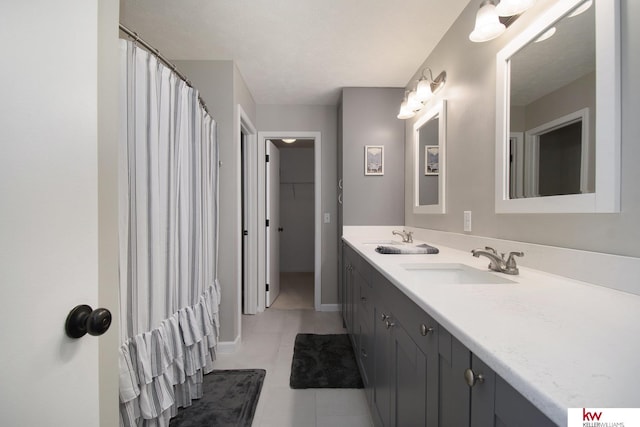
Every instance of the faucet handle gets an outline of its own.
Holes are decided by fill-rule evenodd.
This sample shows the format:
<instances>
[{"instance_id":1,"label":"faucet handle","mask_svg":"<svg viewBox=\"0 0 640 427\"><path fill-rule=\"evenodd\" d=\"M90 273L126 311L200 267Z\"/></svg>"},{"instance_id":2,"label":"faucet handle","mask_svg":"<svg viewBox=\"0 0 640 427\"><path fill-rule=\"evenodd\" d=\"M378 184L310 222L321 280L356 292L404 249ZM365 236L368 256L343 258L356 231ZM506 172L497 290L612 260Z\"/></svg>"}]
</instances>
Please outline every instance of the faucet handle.
<instances>
[{"instance_id":1,"label":"faucet handle","mask_svg":"<svg viewBox=\"0 0 640 427\"><path fill-rule=\"evenodd\" d=\"M489 251L497 255L497 253L496 249L493 248L488 246L485 246L485 250L488 251Z\"/></svg>"},{"instance_id":2,"label":"faucet handle","mask_svg":"<svg viewBox=\"0 0 640 427\"><path fill-rule=\"evenodd\" d=\"M413 237L412 239L413 232L409 231L408 232L403 230L405 232L406 236L406 242L409 243L413 243Z\"/></svg>"},{"instance_id":3,"label":"faucet handle","mask_svg":"<svg viewBox=\"0 0 640 427\"><path fill-rule=\"evenodd\" d=\"M511 251L510 253L509 251L508 262L510 259L513 263L514 262L516 261L512 258L515 256L522 257L524 256L524 252L516 251Z\"/></svg>"},{"instance_id":4,"label":"faucet handle","mask_svg":"<svg viewBox=\"0 0 640 427\"><path fill-rule=\"evenodd\" d=\"M513 252L509 252L509 255L505 265L505 273L510 274L518 274L519 272L514 256L522 257L524 256L524 252L512 251Z\"/></svg>"}]
</instances>

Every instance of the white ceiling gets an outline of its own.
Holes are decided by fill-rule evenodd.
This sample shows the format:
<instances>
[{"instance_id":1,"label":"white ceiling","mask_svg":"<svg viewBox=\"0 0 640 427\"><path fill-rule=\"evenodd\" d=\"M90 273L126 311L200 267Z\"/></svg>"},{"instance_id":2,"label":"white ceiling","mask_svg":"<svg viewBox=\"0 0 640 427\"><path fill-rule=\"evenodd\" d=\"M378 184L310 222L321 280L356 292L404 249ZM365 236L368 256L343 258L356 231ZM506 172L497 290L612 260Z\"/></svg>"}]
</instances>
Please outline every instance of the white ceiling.
<instances>
[{"instance_id":1,"label":"white ceiling","mask_svg":"<svg viewBox=\"0 0 640 427\"><path fill-rule=\"evenodd\" d=\"M257 104L336 105L341 87L404 87L470 0L139 0L121 0L121 22L159 50L165 57L177 60L235 60Z\"/></svg>"}]
</instances>

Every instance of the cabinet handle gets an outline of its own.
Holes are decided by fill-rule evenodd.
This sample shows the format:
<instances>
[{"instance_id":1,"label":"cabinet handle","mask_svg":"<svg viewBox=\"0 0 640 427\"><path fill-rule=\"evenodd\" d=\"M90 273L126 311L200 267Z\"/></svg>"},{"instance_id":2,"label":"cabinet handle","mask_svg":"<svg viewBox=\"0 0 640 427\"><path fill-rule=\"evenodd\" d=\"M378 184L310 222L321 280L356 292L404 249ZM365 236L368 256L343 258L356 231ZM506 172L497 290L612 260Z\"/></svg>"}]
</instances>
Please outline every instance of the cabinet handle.
<instances>
[{"instance_id":1,"label":"cabinet handle","mask_svg":"<svg viewBox=\"0 0 640 427\"><path fill-rule=\"evenodd\" d=\"M385 319L385 324L387 329L389 329L394 326L395 326L395 323L394 323L388 319L390 319L388 316L386 321Z\"/></svg>"},{"instance_id":2,"label":"cabinet handle","mask_svg":"<svg viewBox=\"0 0 640 427\"><path fill-rule=\"evenodd\" d=\"M361 353L364 358L368 358L368 356L365 350L363 349L361 349Z\"/></svg>"},{"instance_id":3,"label":"cabinet handle","mask_svg":"<svg viewBox=\"0 0 640 427\"><path fill-rule=\"evenodd\" d=\"M341 178L338 182L338 187L341 191L343 188L343 181Z\"/></svg>"},{"instance_id":4,"label":"cabinet handle","mask_svg":"<svg viewBox=\"0 0 640 427\"><path fill-rule=\"evenodd\" d=\"M421 330L421 335L424 336L425 336L430 333L433 332L434 329L432 327L428 327L424 324L421 324L420 328Z\"/></svg>"},{"instance_id":5,"label":"cabinet handle","mask_svg":"<svg viewBox=\"0 0 640 427\"><path fill-rule=\"evenodd\" d=\"M343 203L343 196L341 192L338 196L338 202L341 206Z\"/></svg>"},{"instance_id":6,"label":"cabinet handle","mask_svg":"<svg viewBox=\"0 0 640 427\"><path fill-rule=\"evenodd\" d=\"M468 368L469 369L466 369L464 373L464 377L466 382L469 387L473 387L477 382L482 383L484 382L484 377L482 373L478 374L474 373L472 369Z\"/></svg>"}]
</instances>

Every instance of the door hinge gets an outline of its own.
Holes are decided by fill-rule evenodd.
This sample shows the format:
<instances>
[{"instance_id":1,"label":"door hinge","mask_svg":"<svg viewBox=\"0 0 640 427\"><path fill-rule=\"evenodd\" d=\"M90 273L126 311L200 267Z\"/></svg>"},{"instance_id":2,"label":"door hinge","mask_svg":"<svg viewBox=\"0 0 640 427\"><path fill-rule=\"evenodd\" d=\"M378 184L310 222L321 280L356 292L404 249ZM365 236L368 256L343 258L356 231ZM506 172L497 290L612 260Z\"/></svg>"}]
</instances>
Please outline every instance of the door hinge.
<instances>
[{"instance_id":1,"label":"door hinge","mask_svg":"<svg viewBox=\"0 0 640 427\"><path fill-rule=\"evenodd\" d=\"M268 218L266 221L266 227L269 227L270 226L270 222Z\"/></svg>"},{"instance_id":2,"label":"door hinge","mask_svg":"<svg viewBox=\"0 0 640 427\"><path fill-rule=\"evenodd\" d=\"M248 236L248 230L243 230L243 236Z\"/></svg>"},{"instance_id":3,"label":"door hinge","mask_svg":"<svg viewBox=\"0 0 640 427\"><path fill-rule=\"evenodd\" d=\"M267 282L266 287L266 291L269 291L269 285Z\"/></svg>"},{"instance_id":4,"label":"door hinge","mask_svg":"<svg viewBox=\"0 0 640 427\"><path fill-rule=\"evenodd\" d=\"M269 154L266 154L266 162L268 163L270 161L270 157Z\"/></svg>"}]
</instances>

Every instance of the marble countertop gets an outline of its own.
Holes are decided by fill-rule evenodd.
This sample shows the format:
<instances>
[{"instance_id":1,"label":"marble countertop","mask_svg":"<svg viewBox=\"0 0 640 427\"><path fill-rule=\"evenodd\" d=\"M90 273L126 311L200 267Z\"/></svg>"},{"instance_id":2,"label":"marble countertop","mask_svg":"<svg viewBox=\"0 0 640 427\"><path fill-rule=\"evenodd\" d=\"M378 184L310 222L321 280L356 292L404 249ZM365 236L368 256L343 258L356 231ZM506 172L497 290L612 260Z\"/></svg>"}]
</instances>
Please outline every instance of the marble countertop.
<instances>
[{"instance_id":1,"label":"marble countertop","mask_svg":"<svg viewBox=\"0 0 640 427\"><path fill-rule=\"evenodd\" d=\"M567 424L567 408L640 407L640 296L614 290L523 267L518 276L507 276L501 273L491 273L517 282L504 284L449 284L427 283L417 278L401 265L415 263L461 263L487 272L488 258L475 258L468 252L437 245L440 254L408 255L379 254L375 250L377 241L401 240L371 226L366 233L346 231L342 239L367 260L382 274L451 333L552 420L562 426ZM416 240L413 244L428 243Z\"/></svg>"}]
</instances>

